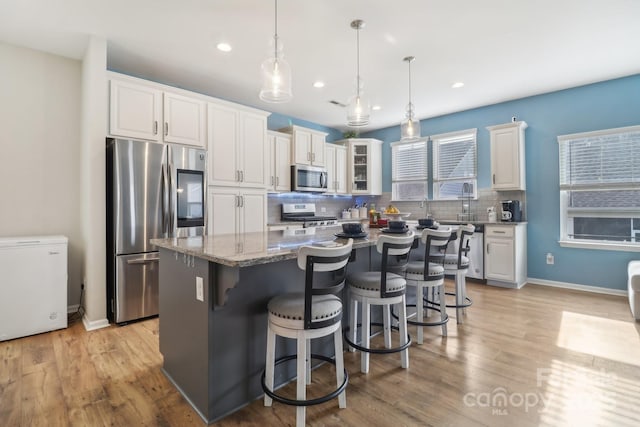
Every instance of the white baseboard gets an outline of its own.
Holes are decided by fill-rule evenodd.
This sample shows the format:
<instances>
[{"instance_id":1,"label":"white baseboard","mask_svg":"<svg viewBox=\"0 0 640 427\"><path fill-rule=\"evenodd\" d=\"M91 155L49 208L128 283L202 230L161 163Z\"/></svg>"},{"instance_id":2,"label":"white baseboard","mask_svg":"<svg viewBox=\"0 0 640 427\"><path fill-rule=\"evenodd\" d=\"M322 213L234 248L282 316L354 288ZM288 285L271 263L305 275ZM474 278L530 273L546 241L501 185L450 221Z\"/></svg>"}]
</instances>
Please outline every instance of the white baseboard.
<instances>
[{"instance_id":1,"label":"white baseboard","mask_svg":"<svg viewBox=\"0 0 640 427\"><path fill-rule=\"evenodd\" d=\"M86 331L91 331L110 326L108 319L102 319L94 321L91 321L87 319L86 315L82 317L83 324L84 326Z\"/></svg>"},{"instance_id":2,"label":"white baseboard","mask_svg":"<svg viewBox=\"0 0 640 427\"><path fill-rule=\"evenodd\" d=\"M527 284L546 286L568 289L576 290L595 293L612 295L621 296L628 296L628 291L626 290L613 289L600 287L577 284L565 282L553 281L541 279L533 278L527 278Z\"/></svg>"}]
</instances>

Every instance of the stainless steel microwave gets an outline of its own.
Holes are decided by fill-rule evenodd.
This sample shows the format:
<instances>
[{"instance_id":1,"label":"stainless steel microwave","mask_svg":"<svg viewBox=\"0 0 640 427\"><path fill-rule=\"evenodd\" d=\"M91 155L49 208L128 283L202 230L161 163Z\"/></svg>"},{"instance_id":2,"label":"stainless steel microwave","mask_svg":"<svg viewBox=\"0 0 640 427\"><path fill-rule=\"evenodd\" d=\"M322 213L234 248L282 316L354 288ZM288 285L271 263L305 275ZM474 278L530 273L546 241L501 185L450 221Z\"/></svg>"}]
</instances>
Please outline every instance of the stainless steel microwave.
<instances>
[{"instance_id":1,"label":"stainless steel microwave","mask_svg":"<svg viewBox=\"0 0 640 427\"><path fill-rule=\"evenodd\" d=\"M295 164L291 166L291 187L292 191L309 192L326 192L328 179L326 169L321 167Z\"/></svg>"}]
</instances>

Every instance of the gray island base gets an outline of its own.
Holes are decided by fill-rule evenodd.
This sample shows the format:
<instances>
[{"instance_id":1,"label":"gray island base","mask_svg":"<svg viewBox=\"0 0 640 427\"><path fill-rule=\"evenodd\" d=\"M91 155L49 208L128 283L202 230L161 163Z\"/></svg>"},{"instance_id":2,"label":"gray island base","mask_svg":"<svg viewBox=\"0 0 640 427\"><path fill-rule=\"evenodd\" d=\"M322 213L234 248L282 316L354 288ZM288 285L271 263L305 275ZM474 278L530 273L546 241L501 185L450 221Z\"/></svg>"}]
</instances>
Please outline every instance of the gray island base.
<instances>
[{"instance_id":1,"label":"gray island base","mask_svg":"<svg viewBox=\"0 0 640 427\"><path fill-rule=\"evenodd\" d=\"M163 371L207 424L220 419L263 395L259 379L264 368L267 330L267 303L273 297L287 292L304 291L304 272L297 267L297 253L300 246L312 244L329 245L345 241L335 237L333 229L302 235L287 235L285 231L153 240L160 250L159 347L164 359ZM347 267L348 271L366 271L380 262L374 246L380 230L370 229L368 238L354 240L354 257ZM276 387L295 378L295 362L277 368L275 381ZM333 357L333 348L331 336L312 342L312 352ZM278 339L276 357L295 353L295 343L291 340ZM342 325L348 325L346 305ZM203 283L201 296L198 291L199 283Z\"/></svg>"}]
</instances>

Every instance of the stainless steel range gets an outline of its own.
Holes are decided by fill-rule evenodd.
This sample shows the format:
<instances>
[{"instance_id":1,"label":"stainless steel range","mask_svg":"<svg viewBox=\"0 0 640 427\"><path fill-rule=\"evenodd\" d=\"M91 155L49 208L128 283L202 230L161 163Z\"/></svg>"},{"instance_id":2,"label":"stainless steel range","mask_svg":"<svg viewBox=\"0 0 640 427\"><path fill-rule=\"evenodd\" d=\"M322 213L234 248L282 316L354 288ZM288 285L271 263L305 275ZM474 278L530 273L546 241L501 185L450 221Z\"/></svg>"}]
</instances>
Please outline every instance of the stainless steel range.
<instances>
[{"instance_id":1,"label":"stainless steel range","mask_svg":"<svg viewBox=\"0 0 640 427\"><path fill-rule=\"evenodd\" d=\"M296 221L294 222L302 222L304 228L313 227L317 227L337 225L337 218L334 216L320 216L316 215L316 205L313 203L302 203L290 204L286 203L282 205L282 209L281 220L284 222Z\"/></svg>"}]
</instances>

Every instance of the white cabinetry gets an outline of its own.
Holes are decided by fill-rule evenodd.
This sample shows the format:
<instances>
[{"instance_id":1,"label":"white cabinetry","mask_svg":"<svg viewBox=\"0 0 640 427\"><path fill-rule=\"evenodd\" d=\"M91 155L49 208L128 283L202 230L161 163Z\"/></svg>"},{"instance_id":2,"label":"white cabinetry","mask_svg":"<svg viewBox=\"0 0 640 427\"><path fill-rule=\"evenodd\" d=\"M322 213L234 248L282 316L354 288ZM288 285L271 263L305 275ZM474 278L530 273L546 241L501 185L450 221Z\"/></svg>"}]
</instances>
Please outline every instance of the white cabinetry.
<instances>
[{"instance_id":1,"label":"white cabinetry","mask_svg":"<svg viewBox=\"0 0 640 427\"><path fill-rule=\"evenodd\" d=\"M327 189L327 193L334 194L347 194L347 160L348 152L345 146L333 144L326 144L325 149L326 165L328 181Z\"/></svg>"},{"instance_id":2,"label":"white cabinetry","mask_svg":"<svg viewBox=\"0 0 640 427\"><path fill-rule=\"evenodd\" d=\"M525 136L524 132L527 127L526 122L521 121L487 127L490 133L491 161L492 185L492 189L497 191L518 190L526 190L525 169Z\"/></svg>"},{"instance_id":3,"label":"white cabinetry","mask_svg":"<svg viewBox=\"0 0 640 427\"><path fill-rule=\"evenodd\" d=\"M281 129L279 131L292 134L291 162L295 164L313 165L323 167L326 165L325 160L325 143L327 133L322 132L297 126L292 126Z\"/></svg>"},{"instance_id":4,"label":"white cabinetry","mask_svg":"<svg viewBox=\"0 0 640 427\"><path fill-rule=\"evenodd\" d=\"M268 160L266 130L267 113L247 111L225 104L208 103L208 122L209 184L227 186L265 188L266 169Z\"/></svg>"},{"instance_id":5,"label":"white cabinetry","mask_svg":"<svg viewBox=\"0 0 640 427\"><path fill-rule=\"evenodd\" d=\"M520 223L519 224L501 225L485 225L485 275L488 284L513 288L521 288L526 282L527 275L526 252L527 239L526 232L526 224Z\"/></svg>"},{"instance_id":6,"label":"white cabinetry","mask_svg":"<svg viewBox=\"0 0 640 427\"><path fill-rule=\"evenodd\" d=\"M267 187L269 191L282 192L287 192L291 191L291 186L290 182L291 174L290 160L291 142L291 135L273 131L268 131L269 161L267 169L268 175Z\"/></svg>"},{"instance_id":7,"label":"white cabinetry","mask_svg":"<svg viewBox=\"0 0 640 427\"><path fill-rule=\"evenodd\" d=\"M257 232L264 232L266 227L267 198L265 189L245 189L225 187L209 187L208 234L212 235Z\"/></svg>"},{"instance_id":8,"label":"white cabinetry","mask_svg":"<svg viewBox=\"0 0 640 427\"><path fill-rule=\"evenodd\" d=\"M110 82L110 135L192 145L206 147L206 104L203 100L163 90L150 85L129 81L113 79Z\"/></svg>"},{"instance_id":9,"label":"white cabinetry","mask_svg":"<svg viewBox=\"0 0 640 427\"><path fill-rule=\"evenodd\" d=\"M347 162L348 176L348 192L352 194L382 195L382 158L381 154L382 140L366 139L348 139L335 142L348 148L348 158Z\"/></svg>"}]
</instances>

